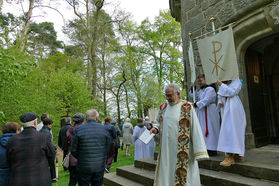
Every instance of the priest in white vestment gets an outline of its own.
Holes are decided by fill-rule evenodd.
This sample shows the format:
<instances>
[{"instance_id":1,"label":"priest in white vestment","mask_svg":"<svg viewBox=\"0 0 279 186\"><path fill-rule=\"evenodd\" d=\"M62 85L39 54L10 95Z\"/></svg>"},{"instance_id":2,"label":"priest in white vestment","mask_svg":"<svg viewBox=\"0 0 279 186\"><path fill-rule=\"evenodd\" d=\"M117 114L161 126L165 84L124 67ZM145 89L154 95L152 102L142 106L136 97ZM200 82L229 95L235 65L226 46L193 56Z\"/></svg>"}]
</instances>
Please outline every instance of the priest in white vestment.
<instances>
[{"instance_id":1,"label":"priest in white vestment","mask_svg":"<svg viewBox=\"0 0 279 186\"><path fill-rule=\"evenodd\" d=\"M225 166L229 166L233 164L237 161L241 162L244 161L245 145L245 137L246 121L246 117L244 109L241 101L238 95L241 89L242 85L240 79L230 81L223 83L220 81L217 82L220 87L219 88L218 95L221 97L222 101L219 101L219 106L223 107L223 112L221 128L219 138L218 147L218 151L226 152L226 156L224 161L219 164Z\"/></svg>"},{"instance_id":2,"label":"priest in white vestment","mask_svg":"<svg viewBox=\"0 0 279 186\"><path fill-rule=\"evenodd\" d=\"M200 90L196 92L196 98L199 100L193 104L196 109L197 115L199 120L206 145L208 152L209 156L213 156L217 155L217 148L220 129L220 124L219 115L216 108L216 93L214 88L210 86L207 85L205 79L205 75L203 74L199 76L198 77L198 81L200 86ZM189 94L192 98L193 96L192 89Z\"/></svg>"},{"instance_id":3,"label":"priest in white vestment","mask_svg":"<svg viewBox=\"0 0 279 186\"><path fill-rule=\"evenodd\" d=\"M204 141L199 122L195 111L193 108L191 103L184 101L180 99L180 89L178 85L174 84L171 84L166 87L165 91L167 102L161 105L157 120L160 124L160 125L151 129L151 132L155 134L160 133L160 148L159 152L155 178L154 182L154 186L181 186L185 185L192 186L201 186L200 180L199 169L197 160L208 159L207 149Z\"/></svg>"}]
</instances>

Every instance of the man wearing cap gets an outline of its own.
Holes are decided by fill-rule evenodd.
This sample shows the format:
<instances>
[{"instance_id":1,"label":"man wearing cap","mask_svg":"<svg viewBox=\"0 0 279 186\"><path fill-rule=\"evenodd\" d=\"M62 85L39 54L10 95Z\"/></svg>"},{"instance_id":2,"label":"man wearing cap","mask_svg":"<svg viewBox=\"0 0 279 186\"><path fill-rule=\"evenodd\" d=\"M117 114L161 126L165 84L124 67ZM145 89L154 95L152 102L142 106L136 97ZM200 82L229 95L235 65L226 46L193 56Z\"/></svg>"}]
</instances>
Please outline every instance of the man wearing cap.
<instances>
[{"instance_id":1,"label":"man wearing cap","mask_svg":"<svg viewBox=\"0 0 279 186\"><path fill-rule=\"evenodd\" d=\"M51 137L43 133L39 133L36 129L37 125L37 119L38 117L35 113L29 112L21 115L20 120L24 129L23 132L10 138L8 142L7 149L7 161L11 170L10 175L10 185L15 186L19 185L38 186L36 185L45 186L51 186L51 179L50 175L49 166L55 155L55 151L51 142Z\"/></svg>"}]
</instances>

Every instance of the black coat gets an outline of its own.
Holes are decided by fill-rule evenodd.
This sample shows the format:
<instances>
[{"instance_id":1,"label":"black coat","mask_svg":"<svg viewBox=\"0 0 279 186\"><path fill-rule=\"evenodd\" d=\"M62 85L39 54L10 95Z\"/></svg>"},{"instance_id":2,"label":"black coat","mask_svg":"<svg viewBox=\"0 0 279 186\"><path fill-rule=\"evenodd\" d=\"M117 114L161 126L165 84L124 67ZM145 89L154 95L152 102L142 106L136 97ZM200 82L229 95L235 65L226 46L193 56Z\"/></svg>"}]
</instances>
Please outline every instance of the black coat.
<instances>
[{"instance_id":1,"label":"black coat","mask_svg":"<svg viewBox=\"0 0 279 186\"><path fill-rule=\"evenodd\" d=\"M80 126L75 129L74 135L72 139L71 154L78 159L78 165L77 167L80 174L84 173L89 174L102 171L105 169L106 158L110 145L110 134L103 125L94 121L89 121L89 122Z\"/></svg>"},{"instance_id":2,"label":"black coat","mask_svg":"<svg viewBox=\"0 0 279 186\"><path fill-rule=\"evenodd\" d=\"M66 142L66 134L67 130L72 126L70 124L66 124L68 125L63 126L60 130L58 138L58 145L63 151L67 153L68 151L68 146Z\"/></svg>"},{"instance_id":3,"label":"black coat","mask_svg":"<svg viewBox=\"0 0 279 186\"><path fill-rule=\"evenodd\" d=\"M10 186L51 186L51 180L49 168L49 165L54 158L55 154L55 151L51 142L51 136L43 133L37 132L34 127L28 127L23 130L23 132L10 138L8 142L7 149L7 158L8 164L11 169L10 180Z\"/></svg>"}]
</instances>

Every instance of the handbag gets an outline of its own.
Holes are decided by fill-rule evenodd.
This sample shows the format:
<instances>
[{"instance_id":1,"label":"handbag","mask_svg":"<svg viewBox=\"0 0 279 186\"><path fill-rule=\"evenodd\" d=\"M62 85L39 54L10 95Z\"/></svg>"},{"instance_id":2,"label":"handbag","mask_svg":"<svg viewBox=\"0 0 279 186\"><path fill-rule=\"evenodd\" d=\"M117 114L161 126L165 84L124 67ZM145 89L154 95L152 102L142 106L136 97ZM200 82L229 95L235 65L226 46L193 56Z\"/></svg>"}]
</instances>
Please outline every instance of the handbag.
<instances>
[{"instance_id":1,"label":"handbag","mask_svg":"<svg viewBox=\"0 0 279 186\"><path fill-rule=\"evenodd\" d=\"M71 153L69 152L64 159L62 163L62 166L66 169L68 169L69 168L70 158Z\"/></svg>"}]
</instances>

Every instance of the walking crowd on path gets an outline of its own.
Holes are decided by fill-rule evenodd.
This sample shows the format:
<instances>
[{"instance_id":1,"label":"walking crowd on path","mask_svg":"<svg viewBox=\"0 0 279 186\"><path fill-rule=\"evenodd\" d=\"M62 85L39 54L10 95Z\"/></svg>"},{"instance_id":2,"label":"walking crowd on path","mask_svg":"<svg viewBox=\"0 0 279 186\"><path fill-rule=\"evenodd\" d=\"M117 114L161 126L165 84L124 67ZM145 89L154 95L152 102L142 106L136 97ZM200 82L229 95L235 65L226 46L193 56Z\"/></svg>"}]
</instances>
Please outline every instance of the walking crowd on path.
<instances>
[{"instance_id":1,"label":"walking crowd on path","mask_svg":"<svg viewBox=\"0 0 279 186\"><path fill-rule=\"evenodd\" d=\"M133 126L130 122L130 118L127 118L121 131L117 124L110 117L106 117L102 126L99 115L95 109L87 110L86 115L81 113L77 113L70 117L65 118L59 132L58 141L58 145L63 153L63 165L64 171L69 171L69 186L74 186L78 184L82 186L91 185L101 186L103 181L104 172L110 172L112 161L117 162L118 150L120 147L120 140L121 132L124 137L123 141L126 146L126 156L130 156L130 145L138 140L135 136L140 134L133 133ZM38 115L32 112L28 112L20 115L21 126L15 122L9 122L2 126L2 130L3 134L0 138L0 186L15 186L20 185L25 186L36 186L38 185L47 186L58 181L57 171L55 165L57 161L56 156L57 148L53 143L52 127L53 121L50 119L48 114L42 114L40 123L38 123ZM140 147L136 146L135 150L138 158L151 157L149 146L144 144L146 151L141 153ZM137 125L145 127L140 117ZM152 151L154 154L155 148L155 144Z\"/></svg>"},{"instance_id":2,"label":"walking crowd on path","mask_svg":"<svg viewBox=\"0 0 279 186\"><path fill-rule=\"evenodd\" d=\"M224 152L226 157L219 165L230 166L236 162L244 162L245 143L244 142L246 122L246 116L241 102L238 96L242 86L240 79L224 82L218 81L219 89L216 95L215 87L206 85L205 77L202 75L197 78L201 89L196 92L197 101L192 104L181 99L179 86L175 84L170 84L165 88L166 102L161 105L156 121L150 122L148 118L138 118L135 128L127 117L120 127L109 117L104 118L104 126L100 120L98 111L94 109L88 110L85 115L79 112L70 117L64 118L58 138L58 146L63 150L63 163L64 171L69 171L69 186L73 186L77 184L81 186L101 186L103 182L104 172L109 172L113 161L117 163L118 149L126 147L126 156L130 156L130 150L131 144L135 143L135 160L153 157L157 141L160 145L154 184L159 186L168 185L200 185L199 171L197 161L206 159L210 156L216 156L218 151ZM3 134L0 138L0 186L21 186L49 186L54 182L59 181L55 167L57 147L53 143L52 125L53 123L48 114L42 114L40 123L38 123L38 115L32 112L28 112L20 115L21 126L15 122L9 122L2 126ZM139 137L146 131L156 134L147 145ZM193 96L194 85L189 94ZM122 144L119 143L121 134L123 138ZM217 97L218 101L216 106Z\"/></svg>"}]
</instances>

